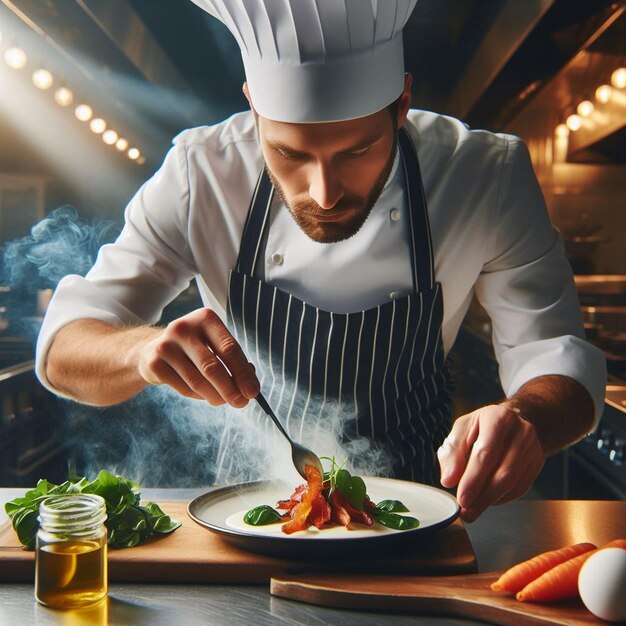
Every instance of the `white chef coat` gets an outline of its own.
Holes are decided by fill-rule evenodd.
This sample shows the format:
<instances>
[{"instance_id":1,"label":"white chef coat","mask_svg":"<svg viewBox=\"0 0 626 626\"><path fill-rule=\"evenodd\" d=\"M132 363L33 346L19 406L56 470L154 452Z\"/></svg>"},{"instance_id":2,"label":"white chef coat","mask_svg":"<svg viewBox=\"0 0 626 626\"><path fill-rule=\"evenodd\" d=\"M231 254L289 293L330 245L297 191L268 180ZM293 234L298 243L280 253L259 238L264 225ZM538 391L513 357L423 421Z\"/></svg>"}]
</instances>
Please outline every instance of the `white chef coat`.
<instances>
[{"instance_id":1,"label":"white chef coat","mask_svg":"<svg viewBox=\"0 0 626 626\"><path fill-rule=\"evenodd\" d=\"M594 398L596 424L603 407L607 368L602 352L585 341L578 298L559 235L551 225L526 148L518 137L471 130L454 118L411 109L406 125L418 151L433 240L436 280L442 284L444 307L442 331L445 355L451 349L474 292L492 319L494 347L504 391L510 397L526 381L544 374L562 374L578 380ZM92 317L115 325L156 323L164 307L196 278L204 305L214 308L225 319L228 273L235 266L248 206L263 162L252 113L239 113L217 125L186 130L176 138L159 171L143 185L126 209L124 228L116 243L103 246L87 277L71 275L61 279L48 308L38 340L36 371L42 383L57 393L45 376L46 355L55 333L69 321ZM412 287L404 187L396 161L386 185L361 230L348 240L328 245L311 241L298 227L278 198L273 206L263 268L257 268L265 281L321 309L344 313L366 309L407 293Z\"/></svg>"}]
</instances>

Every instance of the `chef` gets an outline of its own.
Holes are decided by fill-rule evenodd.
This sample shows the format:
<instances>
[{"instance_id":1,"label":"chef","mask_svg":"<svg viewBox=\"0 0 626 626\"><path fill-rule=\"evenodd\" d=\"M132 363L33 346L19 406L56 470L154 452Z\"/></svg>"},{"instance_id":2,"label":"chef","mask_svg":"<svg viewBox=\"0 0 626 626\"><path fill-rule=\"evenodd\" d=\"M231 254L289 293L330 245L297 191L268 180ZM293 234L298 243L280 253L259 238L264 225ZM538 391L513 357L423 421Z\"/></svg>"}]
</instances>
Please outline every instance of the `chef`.
<instances>
[{"instance_id":1,"label":"chef","mask_svg":"<svg viewBox=\"0 0 626 626\"><path fill-rule=\"evenodd\" d=\"M45 318L37 345L37 372L42 383L59 395L92 405L111 405L128 399L148 385L168 385L184 396L243 409L261 390L294 437L327 409L339 407L344 417L343 438L362 437L390 456L392 476L456 488L464 520L473 521L490 505L512 500L526 493L548 456L592 431L601 413L606 372L603 354L584 341L577 296L558 233L552 227L524 144L516 137L469 129L456 119L410 108L411 77L404 73L402 31L416 1L259 0L243 3L220 0L193 0L228 27L241 47L250 109L213 126L181 132L157 173L145 183L126 208L124 230L114 244L104 246L87 277L67 276L59 283ZM447 357L474 294L490 315L505 400L453 420ZM164 326L156 325L164 307L196 279L204 306Z\"/></svg>"}]
</instances>

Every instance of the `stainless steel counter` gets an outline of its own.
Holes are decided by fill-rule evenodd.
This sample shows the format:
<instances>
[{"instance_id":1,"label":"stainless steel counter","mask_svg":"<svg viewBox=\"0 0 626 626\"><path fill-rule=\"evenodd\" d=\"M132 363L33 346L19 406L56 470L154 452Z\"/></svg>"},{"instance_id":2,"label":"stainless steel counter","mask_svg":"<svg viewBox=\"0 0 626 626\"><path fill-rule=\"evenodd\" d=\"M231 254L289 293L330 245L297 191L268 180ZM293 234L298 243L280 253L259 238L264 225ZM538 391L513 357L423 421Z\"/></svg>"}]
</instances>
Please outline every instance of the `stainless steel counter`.
<instances>
[{"instance_id":1,"label":"stainless steel counter","mask_svg":"<svg viewBox=\"0 0 626 626\"><path fill-rule=\"evenodd\" d=\"M476 623L468 620L353 612L322 608L271 597L267 586L118 584L113 583L110 587L108 602L92 610L61 612L51 610L37 604L33 596L33 584L0 584L0 624L26 626L84 626L125 625L140 626L253 625L338 624L368 626L409 624L437 624L456 625ZM476 522L467 528L481 572L502 569L541 551L584 540L602 543L616 537L626 537L626 501L556 501L522 500L507 505L490 509ZM144 498L158 500L180 499L189 500L205 490L147 490L143 492ZM0 504L21 494L23 490L0 489ZM0 519L6 519L2 508Z\"/></svg>"}]
</instances>

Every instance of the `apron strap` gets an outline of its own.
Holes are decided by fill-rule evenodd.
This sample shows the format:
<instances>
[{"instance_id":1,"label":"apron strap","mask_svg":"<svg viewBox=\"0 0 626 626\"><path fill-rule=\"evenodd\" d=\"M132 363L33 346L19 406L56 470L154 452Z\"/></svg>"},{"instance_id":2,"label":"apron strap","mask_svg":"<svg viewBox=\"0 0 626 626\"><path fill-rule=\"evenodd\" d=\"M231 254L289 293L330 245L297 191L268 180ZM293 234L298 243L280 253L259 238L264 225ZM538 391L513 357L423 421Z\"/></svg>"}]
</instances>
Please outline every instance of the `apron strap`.
<instances>
[{"instance_id":1,"label":"apron strap","mask_svg":"<svg viewBox=\"0 0 626 626\"><path fill-rule=\"evenodd\" d=\"M414 144L409 134L405 129L401 127L398 137L401 155L401 160L404 171L404 181L408 199L412 255L412 263L414 287L416 292L428 288L433 288L435 283L433 249L426 202L419 162ZM418 264L418 255L422 262Z\"/></svg>"},{"instance_id":2,"label":"apron strap","mask_svg":"<svg viewBox=\"0 0 626 626\"><path fill-rule=\"evenodd\" d=\"M266 170L264 167L259 176L250 204L242 236L236 268L238 272L253 276L262 241L262 234L265 229L269 216L271 204L274 193L274 188Z\"/></svg>"}]
</instances>

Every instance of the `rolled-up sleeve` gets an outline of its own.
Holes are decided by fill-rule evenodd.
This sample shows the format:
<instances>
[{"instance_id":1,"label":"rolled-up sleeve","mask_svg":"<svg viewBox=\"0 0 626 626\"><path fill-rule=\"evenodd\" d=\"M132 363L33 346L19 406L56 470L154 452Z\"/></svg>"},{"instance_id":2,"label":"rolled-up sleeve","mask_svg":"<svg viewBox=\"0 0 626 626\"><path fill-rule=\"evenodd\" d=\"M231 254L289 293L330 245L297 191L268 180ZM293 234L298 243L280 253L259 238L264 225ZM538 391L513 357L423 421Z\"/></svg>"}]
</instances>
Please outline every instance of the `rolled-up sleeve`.
<instances>
[{"instance_id":1,"label":"rolled-up sleeve","mask_svg":"<svg viewBox=\"0 0 626 626\"><path fill-rule=\"evenodd\" d=\"M476 284L476 296L491 318L494 349L500 368L500 378L507 397L511 396L527 381L541 375L562 375L571 377L583 385L591 395L595 411L595 427L603 410L606 379L606 361L600 349L585 341L581 312L571 268L564 254L561 237L550 223L541 191L535 177L527 150L521 142L513 141L502 163L498 200L497 229L488 245L488 259Z\"/></svg>"},{"instance_id":2,"label":"rolled-up sleeve","mask_svg":"<svg viewBox=\"0 0 626 626\"><path fill-rule=\"evenodd\" d=\"M189 193L184 142L179 141L172 147L158 172L142 186L126 208L124 229L116 241L101 248L94 266L85 277L74 275L65 276L58 284L45 316L38 338L36 350L36 373L43 385L58 394L46 377L46 362L48 351L57 332L68 323L80 319L96 319L116 326L145 324L157 322L165 306L187 287L195 272L187 239L187 224Z\"/></svg>"}]
</instances>

